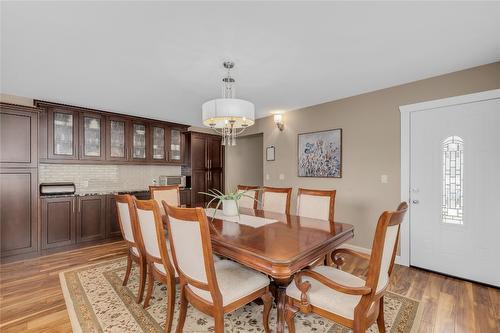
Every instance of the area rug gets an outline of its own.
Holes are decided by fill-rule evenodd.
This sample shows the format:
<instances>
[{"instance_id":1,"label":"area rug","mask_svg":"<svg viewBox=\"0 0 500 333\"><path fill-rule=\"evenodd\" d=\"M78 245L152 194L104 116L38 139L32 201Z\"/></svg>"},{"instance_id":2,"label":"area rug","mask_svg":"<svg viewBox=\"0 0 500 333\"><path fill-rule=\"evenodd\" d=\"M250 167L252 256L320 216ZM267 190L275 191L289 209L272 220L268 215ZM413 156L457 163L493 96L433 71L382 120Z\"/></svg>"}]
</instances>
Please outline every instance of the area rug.
<instances>
[{"instance_id":1,"label":"area rug","mask_svg":"<svg viewBox=\"0 0 500 333\"><path fill-rule=\"evenodd\" d=\"M126 259L122 258L65 271L60 273L61 284L72 326L74 332L162 332L165 320L166 287L158 283L155 287L150 307L146 309L135 303L136 293L138 289L138 270L135 263L127 286L123 287L122 283L126 266ZM388 293L385 299L385 316L387 332L412 333L413 322L418 323L420 314L419 307L419 302L393 293ZM262 305L251 303L225 316L225 332L263 332L262 319ZM298 314L295 319L297 332L346 333L351 331L347 328L318 316L310 314L308 315ZM184 332L214 332L213 319L190 306L188 310L187 318L184 328ZM270 325L274 332L276 320L276 310L272 309L270 319ZM177 299L172 331L175 331L178 315L179 299ZM375 324L367 332L379 332Z\"/></svg>"}]
</instances>

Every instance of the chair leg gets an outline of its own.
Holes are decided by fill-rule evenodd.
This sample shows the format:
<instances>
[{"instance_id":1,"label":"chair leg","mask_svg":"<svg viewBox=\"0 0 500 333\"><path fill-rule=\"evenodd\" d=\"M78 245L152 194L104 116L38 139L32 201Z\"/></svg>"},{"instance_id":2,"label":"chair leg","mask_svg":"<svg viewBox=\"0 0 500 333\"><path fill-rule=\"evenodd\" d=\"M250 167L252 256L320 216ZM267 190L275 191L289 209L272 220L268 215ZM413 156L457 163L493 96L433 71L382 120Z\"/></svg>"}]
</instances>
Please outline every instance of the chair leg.
<instances>
[{"instance_id":1,"label":"chair leg","mask_svg":"<svg viewBox=\"0 0 500 333\"><path fill-rule=\"evenodd\" d=\"M131 272L132 264L132 260L130 252L128 252L127 259L127 263L126 272L122 286L126 286L128 282L129 277Z\"/></svg>"},{"instance_id":2,"label":"chair leg","mask_svg":"<svg viewBox=\"0 0 500 333\"><path fill-rule=\"evenodd\" d=\"M167 279L167 303L165 327L164 331L165 333L169 333L171 331L174 313L175 299L175 277L170 275Z\"/></svg>"},{"instance_id":3,"label":"chair leg","mask_svg":"<svg viewBox=\"0 0 500 333\"><path fill-rule=\"evenodd\" d=\"M263 302L264 306L263 311L263 324L265 333L269 333L271 332L269 326L269 318L270 312L272 308L273 299L272 295L268 290L261 298Z\"/></svg>"},{"instance_id":4,"label":"chair leg","mask_svg":"<svg viewBox=\"0 0 500 333\"><path fill-rule=\"evenodd\" d=\"M150 305L149 304L152 294L154 286L154 281L153 270L151 266L152 265L149 265L148 270L147 277L148 275L148 282L147 280L148 285L144 304L144 308L146 308Z\"/></svg>"},{"instance_id":5,"label":"chair leg","mask_svg":"<svg viewBox=\"0 0 500 333\"><path fill-rule=\"evenodd\" d=\"M140 274L140 278L138 294L136 302L139 304L140 302L141 304L144 295L144 291L146 282L147 272L147 265L144 259L141 257L139 261Z\"/></svg>"},{"instance_id":6,"label":"chair leg","mask_svg":"<svg viewBox=\"0 0 500 333\"><path fill-rule=\"evenodd\" d=\"M384 300L383 296L382 296L379 301L379 313L377 319L377 321L378 329L380 333L384 333L386 332L385 328L384 311Z\"/></svg>"},{"instance_id":7,"label":"chair leg","mask_svg":"<svg viewBox=\"0 0 500 333\"><path fill-rule=\"evenodd\" d=\"M288 332L291 333L295 333L295 329L294 318L297 312L298 312L298 308L294 307L292 302L289 298L285 306L285 312L284 314L286 323L288 327Z\"/></svg>"},{"instance_id":8,"label":"chair leg","mask_svg":"<svg viewBox=\"0 0 500 333\"><path fill-rule=\"evenodd\" d=\"M180 292L180 304L179 317L176 330L176 333L182 333L186 318L187 310L187 300L185 294L185 285L181 285Z\"/></svg>"},{"instance_id":9,"label":"chair leg","mask_svg":"<svg viewBox=\"0 0 500 333\"><path fill-rule=\"evenodd\" d=\"M222 310L215 310L214 320L215 322L215 333L224 333L224 314Z\"/></svg>"}]
</instances>

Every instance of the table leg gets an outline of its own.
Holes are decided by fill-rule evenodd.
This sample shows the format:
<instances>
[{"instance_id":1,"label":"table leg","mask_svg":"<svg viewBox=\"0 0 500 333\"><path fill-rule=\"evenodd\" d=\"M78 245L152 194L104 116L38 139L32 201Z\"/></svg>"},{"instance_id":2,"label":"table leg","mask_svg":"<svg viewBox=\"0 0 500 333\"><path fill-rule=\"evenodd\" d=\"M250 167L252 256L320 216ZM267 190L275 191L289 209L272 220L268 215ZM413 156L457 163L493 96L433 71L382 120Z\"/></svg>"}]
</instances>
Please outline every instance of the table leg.
<instances>
[{"instance_id":1,"label":"table leg","mask_svg":"<svg viewBox=\"0 0 500 333\"><path fill-rule=\"evenodd\" d=\"M274 280L275 288L275 300L277 307L277 317L276 332L281 333L285 332L285 320L284 316L286 300L286 289L293 277L288 278L290 279L278 280Z\"/></svg>"}]
</instances>

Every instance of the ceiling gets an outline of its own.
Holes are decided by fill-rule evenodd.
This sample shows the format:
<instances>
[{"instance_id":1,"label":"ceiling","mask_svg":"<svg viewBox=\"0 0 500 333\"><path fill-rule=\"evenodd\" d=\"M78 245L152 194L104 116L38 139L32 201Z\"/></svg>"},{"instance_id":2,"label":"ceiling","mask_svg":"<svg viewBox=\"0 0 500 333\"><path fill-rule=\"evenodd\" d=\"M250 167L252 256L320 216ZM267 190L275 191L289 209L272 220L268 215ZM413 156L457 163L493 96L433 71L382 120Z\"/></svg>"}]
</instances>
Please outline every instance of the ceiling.
<instances>
[{"instance_id":1,"label":"ceiling","mask_svg":"<svg viewBox=\"0 0 500 333\"><path fill-rule=\"evenodd\" d=\"M221 95L220 81L224 74L221 62L230 59L236 62L234 73L237 97L255 102L257 117L267 116L273 110L291 110L463 69L500 60L500 2L211 2L13 2L1 1L1 92L9 94L195 125L201 125L201 103Z\"/></svg>"}]
</instances>

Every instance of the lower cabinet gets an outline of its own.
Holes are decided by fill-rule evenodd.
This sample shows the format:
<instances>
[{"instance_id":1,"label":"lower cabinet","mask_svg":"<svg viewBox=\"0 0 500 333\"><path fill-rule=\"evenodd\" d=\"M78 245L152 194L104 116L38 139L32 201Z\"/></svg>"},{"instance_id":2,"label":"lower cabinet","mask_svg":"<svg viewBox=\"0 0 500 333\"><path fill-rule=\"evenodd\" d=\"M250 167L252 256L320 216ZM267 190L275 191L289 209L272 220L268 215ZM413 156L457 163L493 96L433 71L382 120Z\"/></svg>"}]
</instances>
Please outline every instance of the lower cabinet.
<instances>
[{"instance_id":1,"label":"lower cabinet","mask_svg":"<svg viewBox=\"0 0 500 333\"><path fill-rule=\"evenodd\" d=\"M107 199L106 204L106 238L111 238L121 236L121 231L118 219L117 209L116 205L116 201L113 195L107 195L106 198Z\"/></svg>"},{"instance_id":2,"label":"lower cabinet","mask_svg":"<svg viewBox=\"0 0 500 333\"><path fill-rule=\"evenodd\" d=\"M75 206L76 198L72 196L68 197L62 197L42 198L41 201L42 238L42 249L48 249L63 246L71 245L76 243L76 221Z\"/></svg>"},{"instance_id":3,"label":"lower cabinet","mask_svg":"<svg viewBox=\"0 0 500 333\"><path fill-rule=\"evenodd\" d=\"M181 189L180 192L180 202L181 206L191 207L191 190L189 189Z\"/></svg>"},{"instance_id":4,"label":"lower cabinet","mask_svg":"<svg viewBox=\"0 0 500 333\"><path fill-rule=\"evenodd\" d=\"M106 195L90 195L77 198L77 242L84 242L104 239L106 236L105 222L106 222Z\"/></svg>"}]
</instances>

